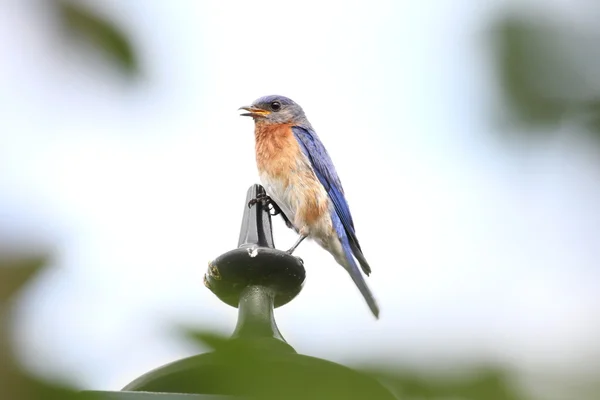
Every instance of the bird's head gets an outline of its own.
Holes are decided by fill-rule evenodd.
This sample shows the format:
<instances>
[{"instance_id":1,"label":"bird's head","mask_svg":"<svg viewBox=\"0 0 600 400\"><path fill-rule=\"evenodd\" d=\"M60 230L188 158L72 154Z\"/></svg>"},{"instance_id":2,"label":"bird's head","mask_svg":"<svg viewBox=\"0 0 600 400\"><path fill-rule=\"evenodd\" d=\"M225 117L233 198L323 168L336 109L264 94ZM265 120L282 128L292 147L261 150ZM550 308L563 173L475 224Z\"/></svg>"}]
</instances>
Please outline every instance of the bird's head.
<instances>
[{"instance_id":1,"label":"bird's head","mask_svg":"<svg viewBox=\"0 0 600 400\"><path fill-rule=\"evenodd\" d=\"M302 123L306 121L304 113L301 107L289 98L278 95L272 95L259 98L251 104L253 105L241 107L240 110L249 111L246 113L242 113L241 116L251 116L257 124L279 124Z\"/></svg>"}]
</instances>

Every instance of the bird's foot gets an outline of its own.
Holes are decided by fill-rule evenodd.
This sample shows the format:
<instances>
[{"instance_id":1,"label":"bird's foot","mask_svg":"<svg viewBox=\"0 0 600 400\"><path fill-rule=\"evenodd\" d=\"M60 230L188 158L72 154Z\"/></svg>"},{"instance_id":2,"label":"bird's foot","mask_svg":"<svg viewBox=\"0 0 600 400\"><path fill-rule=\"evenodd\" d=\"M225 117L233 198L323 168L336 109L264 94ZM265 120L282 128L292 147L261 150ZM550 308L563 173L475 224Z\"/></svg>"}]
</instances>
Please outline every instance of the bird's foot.
<instances>
[{"instance_id":1,"label":"bird's foot","mask_svg":"<svg viewBox=\"0 0 600 400\"><path fill-rule=\"evenodd\" d=\"M259 193L255 198L249 201L248 206L250 208L255 205L259 203L264 206L268 205L272 201L270 197L265 193Z\"/></svg>"},{"instance_id":2,"label":"bird's foot","mask_svg":"<svg viewBox=\"0 0 600 400\"><path fill-rule=\"evenodd\" d=\"M293 253L296 249L308 235L304 234L301 234L298 239L291 248L286 251L287 254L292 255Z\"/></svg>"},{"instance_id":3,"label":"bird's foot","mask_svg":"<svg viewBox=\"0 0 600 400\"><path fill-rule=\"evenodd\" d=\"M269 204L271 205L271 211L272 211L271 215L274 216L281 214L283 215L282 212L281 208L273 201L271 200Z\"/></svg>"},{"instance_id":4,"label":"bird's foot","mask_svg":"<svg viewBox=\"0 0 600 400\"><path fill-rule=\"evenodd\" d=\"M270 215L275 216L282 213L281 209L275 202L272 198L265 193L259 193L255 199L249 200L248 207L251 207L259 203L264 207L268 208L272 213Z\"/></svg>"}]
</instances>

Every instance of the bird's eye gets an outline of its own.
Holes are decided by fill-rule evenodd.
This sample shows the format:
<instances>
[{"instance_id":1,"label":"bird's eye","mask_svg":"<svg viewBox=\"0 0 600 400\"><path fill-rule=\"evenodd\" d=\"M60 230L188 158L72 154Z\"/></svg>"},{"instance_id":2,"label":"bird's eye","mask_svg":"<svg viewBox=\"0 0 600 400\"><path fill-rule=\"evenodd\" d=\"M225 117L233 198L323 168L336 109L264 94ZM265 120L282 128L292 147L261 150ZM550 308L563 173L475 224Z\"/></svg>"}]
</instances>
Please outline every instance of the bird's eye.
<instances>
[{"instance_id":1,"label":"bird's eye","mask_svg":"<svg viewBox=\"0 0 600 400\"><path fill-rule=\"evenodd\" d=\"M275 101L270 104L271 109L276 112L280 110L281 109L281 105L280 102L276 101Z\"/></svg>"}]
</instances>

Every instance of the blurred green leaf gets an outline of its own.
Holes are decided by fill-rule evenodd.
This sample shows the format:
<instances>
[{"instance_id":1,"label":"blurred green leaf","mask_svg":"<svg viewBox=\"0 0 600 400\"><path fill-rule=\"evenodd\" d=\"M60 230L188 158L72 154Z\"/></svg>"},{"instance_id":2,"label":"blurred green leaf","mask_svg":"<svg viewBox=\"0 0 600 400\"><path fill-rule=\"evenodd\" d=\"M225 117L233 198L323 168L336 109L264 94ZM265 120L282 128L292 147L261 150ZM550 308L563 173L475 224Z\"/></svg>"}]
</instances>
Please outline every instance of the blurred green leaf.
<instances>
[{"instance_id":1,"label":"blurred green leaf","mask_svg":"<svg viewBox=\"0 0 600 400\"><path fill-rule=\"evenodd\" d=\"M300 356L268 351L268 347L262 347L256 352L257 341L232 339L207 332L196 332L185 329L183 331L187 337L216 349L211 359L211 363L229 371L220 375L216 373L217 368L211 369L216 372L210 375L211 385L238 394L251 392L258 398L320 398L335 399L366 398L359 387L354 387L356 392L346 393L340 396L339 383L344 380L342 371L326 368L318 362L312 363ZM471 368L460 367L447 372L435 373L391 366L370 367L357 365L354 370L382 382L396 396L401 399L431 399L440 400L454 398L469 400L528 400L531 399L515 386L508 371L500 367L484 365L476 365ZM297 385L298 381L310 382L309 388ZM197 380L198 374L190 374L190 379ZM310 371L315 372L322 380L316 378ZM316 393L310 390L318 387Z\"/></svg>"},{"instance_id":2,"label":"blurred green leaf","mask_svg":"<svg viewBox=\"0 0 600 400\"><path fill-rule=\"evenodd\" d=\"M105 19L82 6L76 2L64 0L57 0L56 3L65 28L72 34L83 39L107 55L120 70L129 75L133 75L139 73L139 63L138 58L133 46L127 36L113 23Z\"/></svg>"},{"instance_id":3,"label":"blurred green leaf","mask_svg":"<svg viewBox=\"0 0 600 400\"><path fill-rule=\"evenodd\" d=\"M448 374L435 375L431 373L421 373L411 370L390 367L378 369L371 368L363 370L387 384L396 393L402 398L414 399L439 399L458 398L466 400L528 400L530 399L514 387L506 371L500 368L482 365L468 370L460 370L460 374L455 370Z\"/></svg>"},{"instance_id":4,"label":"blurred green leaf","mask_svg":"<svg viewBox=\"0 0 600 400\"><path fill-rule=\"evenodd\" d=\"M45 257L33 257L23 258L0 256L0 304L2 304L10 299L34 274L40 270L46 261Z\"/></svg>"},{"instance_id":5,"label":"blurred green leaf","mask_svg":"<svg viewBox=\"0 0 600 400\"><path fill-rule=\"evenodd\" d=\"M587 125L589 129L593 132L597 134L598 138L600 138L600 100L592 100L587 105L587 111L590 116L589 121Z\"/></svg>"},{"instance_id":6,"label":"blurred green leaf","mask_svg":"<svg viewBox=\"0 0 600 400\"><path fill-rule=\"evenodd\" d=\"M552 132L547 128L555 127L562 121L577 121L582 127L600 134L600 104L597 100L600 96L600 55L596 44L600 36L600 32L583 32L575 26L566 29L562 24L537 17L514 14L500 17L493 26L492 45L498 82L502 96L502 112L508 112L509 121L519 127L530 128L545 128L544 133ZM530 129L526 132L534 132L536 129Z\"/></svg>"},{"instance_id":7,"label":"blurred green leaf","mask_svg":"<svg viewBox=\"0 0 600 400\"><path fill-rule=\"evenodd\" d=\"M183 335L190 339L194 342L208 347L214 350L226 347L229 343L230 339L221 335L209 332L190 329L184 328L180 328Z\"/></svg>"},{"instance_id":8,"label":"blurred green leaf","mask_svg":"<svg viewBox=\"0 0 600 400\"><path fill-rule=\"evenodd\" d=\"M548 24L534 23L524 18L516 16L509 16L500 19L493 29L494 36L493 40L497 66L499 83L505 100L504 104L517 122L533 125L541 125L556 124L564 114L569 106L568 101L560 96L550 92L547 86L549 82L561 82L566 86L574 86L567 59L561 57L561 50L555 43L557 35L556 30Z\"/></svg>"},{"instance_id":9,"label":"blurred green leaf","mask_svg":"<svg viewBox=\"0 0 600 400\"><path fill-rule=\"evenodd\" d=\"M14 400L66 400L82 398L77 392L61 384L43 382L31 376L23 370L15 359L9 338L10 329L8 316L10 312L10 302L36 273L41 270L46 261L46 257L36 256L17 256L0 254L0 395L4 398Z\"/></svg>"}]
</instances>

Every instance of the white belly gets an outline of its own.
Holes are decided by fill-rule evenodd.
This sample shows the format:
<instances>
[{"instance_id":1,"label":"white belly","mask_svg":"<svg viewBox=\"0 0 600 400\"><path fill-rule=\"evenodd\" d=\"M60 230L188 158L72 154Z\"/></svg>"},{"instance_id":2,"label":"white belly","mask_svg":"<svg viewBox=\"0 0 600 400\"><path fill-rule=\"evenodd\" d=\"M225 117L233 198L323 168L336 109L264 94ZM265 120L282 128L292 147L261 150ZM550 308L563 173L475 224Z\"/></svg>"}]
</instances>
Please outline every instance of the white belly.
<instances>
[{"instance_id":1,"label":"white belly","mask_svg":"<svg viewBox=\"0 0 600 400\"><path fill-rule=\"evenodd\" d=\"M294 220L295 222L299 201L291 194L293 188L284 186L283 182L273 178L267 173L262 173L259 178L267 193L277 204L285 215L295 227Z\"/></svg>"},{"instance_id":2,"label":"white belly","mask_svg":"<svg viewBox=\"0 0 600 400\"><path fill-rule=\"evenodd\" d=\"M319 182L307 182L291 179L292 183L286 186L285 181L273 178L270 174L264 172L260 174L261 182L269 196L275 201L282 211L290 221L296 231L313 238L322 240L328 238L332 233L332 227L331 218L328 212L316 221L308 222L303 219L303 213L299 212L299 208L306 204L306 192L302 189L307 185L318 185L319 189L316 195L330 206L330 202L326 192Z\"/></svg>"}]
</instances>

